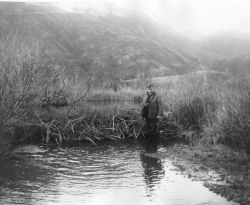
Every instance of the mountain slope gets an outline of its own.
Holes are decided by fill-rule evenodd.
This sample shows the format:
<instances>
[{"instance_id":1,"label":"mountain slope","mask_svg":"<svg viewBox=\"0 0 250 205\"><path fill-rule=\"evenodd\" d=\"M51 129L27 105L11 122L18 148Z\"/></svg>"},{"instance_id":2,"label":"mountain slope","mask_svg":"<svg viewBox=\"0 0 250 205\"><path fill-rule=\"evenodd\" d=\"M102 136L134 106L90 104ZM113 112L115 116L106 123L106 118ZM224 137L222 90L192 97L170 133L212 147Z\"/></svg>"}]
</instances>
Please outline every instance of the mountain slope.
<instances>
[{"instance_id":1,"label":"mountain slope","mask_svg":"<svg viewBox=\"0 0 250 205\"><path fill-rule=\"evenodd\" d=\"M215 35L200 42L198 46L201 54L203 52L203 62L207 62L206 63L210 69L225 72L236 74L243 74L250 73L250 37L249 33L243 33L239 31L235 31L233 32L229 32L218 35Z\"/></svg>"},{"instance_id":2,"label":"mountain slope","mask_svg":"<svg viewBox=\"0 0 250 205\"><path fill-rule=\"evenodd\" d=\"M20 3L12 3L0 2L0 18L1 38L11 33L16 33L24 37L28 40L38 40L46 52L56 61L61 64L65 65L67 72L92 73L99 73L106 72L118 76L122 76L126 78L132 78L136 76L138 72L152 73L161 70L161 75L178 74L182 74L194 70L197 64L197 60L194 54L187 45L185 39L168 28L163 27L153 19L144 14L131 11L119 10L115 12L108 10L103 13L99 13L92 9L80 9L76 12L66 12L52 5L42 3L38 4Z\"/></svg>"}]
</instances>

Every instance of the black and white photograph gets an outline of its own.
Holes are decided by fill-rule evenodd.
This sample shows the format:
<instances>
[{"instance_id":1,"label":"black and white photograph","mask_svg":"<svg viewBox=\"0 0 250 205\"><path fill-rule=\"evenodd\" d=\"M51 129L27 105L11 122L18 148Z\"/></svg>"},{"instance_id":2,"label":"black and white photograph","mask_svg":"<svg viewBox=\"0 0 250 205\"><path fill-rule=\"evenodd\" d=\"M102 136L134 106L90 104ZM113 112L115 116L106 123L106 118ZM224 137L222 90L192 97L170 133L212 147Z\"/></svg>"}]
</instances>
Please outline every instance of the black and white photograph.
<instances>
[{"instance_id":1,"label":"black and white photograph","mask_svg":"<svg viewBox=\"0 0 250 205\"><path fill-rule=\"evenodd\" d=\"M179 205L250 205L250 0L0 0L0 205Z\"/></svg>"}]
</instances>

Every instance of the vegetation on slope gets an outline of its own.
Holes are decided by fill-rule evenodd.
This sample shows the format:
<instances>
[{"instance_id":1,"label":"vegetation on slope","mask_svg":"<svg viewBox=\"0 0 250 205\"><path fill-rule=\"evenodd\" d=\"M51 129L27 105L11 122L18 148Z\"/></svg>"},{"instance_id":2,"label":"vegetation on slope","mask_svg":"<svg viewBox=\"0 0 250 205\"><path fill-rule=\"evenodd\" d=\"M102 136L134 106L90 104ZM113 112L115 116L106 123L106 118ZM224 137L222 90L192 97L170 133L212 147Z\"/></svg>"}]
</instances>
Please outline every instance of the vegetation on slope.
<instances>
[{"instance_id":1,"label":"vegetation on slope","mask_svg":"<svg viewBox=\"0 0 250 205\"><path fill-rule=\"evenodd\" d=\"M17 33L28 40L33 39L39 41L42 48L57 63L65 66L67 74L73 74L77 72L79 76L88 73L96 74L101 72L133 79L139 71L147 73L151 70L156 70L161 69L164 75L187 73L192 70L198 62L195 56L186 44L185 40L177 34L169 30L163 28L155 21L145 14L140 13L136 14L131 11L127 11L119 10L118 13L107 12L106 14L93 13L91 9L72 13L63 11L49 4L9 3L1 3L0 22L1 36L9 35L9 33Z\"/></svg>"}]
</instances>

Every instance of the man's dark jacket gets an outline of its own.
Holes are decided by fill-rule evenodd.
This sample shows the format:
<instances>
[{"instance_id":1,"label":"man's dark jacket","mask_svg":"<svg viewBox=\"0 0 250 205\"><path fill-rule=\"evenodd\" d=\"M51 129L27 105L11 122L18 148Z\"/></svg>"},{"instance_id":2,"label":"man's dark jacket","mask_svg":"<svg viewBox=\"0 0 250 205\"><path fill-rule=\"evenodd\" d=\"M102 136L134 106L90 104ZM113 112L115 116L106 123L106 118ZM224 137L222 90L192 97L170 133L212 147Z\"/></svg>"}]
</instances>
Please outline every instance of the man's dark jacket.
<instances>
[{"instance_id":1,"label":"man's dark jacket","mask_svg":"<svg viewBox=\"0 0 250 205\"><path fill-rule=\"evenodd\" d=\"M163 116L163 109L162 100L160 96L158 96L155 92L150 96L148 96L148 93L146 96L143 103L141 111L142 117L146 118L147 119L156 119L158 116L161 117ZM146 112L143 111L146 110Z\"/></svg>"}]
</instances>

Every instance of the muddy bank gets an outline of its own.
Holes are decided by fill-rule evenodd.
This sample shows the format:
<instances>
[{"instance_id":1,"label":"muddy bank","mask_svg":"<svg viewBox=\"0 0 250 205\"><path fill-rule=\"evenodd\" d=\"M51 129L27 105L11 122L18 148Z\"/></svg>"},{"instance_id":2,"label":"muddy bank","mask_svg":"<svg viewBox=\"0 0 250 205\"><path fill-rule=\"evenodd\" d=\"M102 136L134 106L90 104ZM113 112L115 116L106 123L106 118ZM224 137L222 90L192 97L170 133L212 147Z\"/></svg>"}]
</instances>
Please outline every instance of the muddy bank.
<instances>
[{"instance_id":1,"label":"muddy bank","mask_svg":"<svg viewBox=\"0 0 250 205\"><path fill-rule=\"evenodd\" d=\"M179 168L182 172L185 175L192 179L192 180L203 181L204 186L216 193L226 198L230 201L234 201L244 205L250 204L250 157L243 152L239 151L235 151L225 146L221 145L216 145L204 147L201 145L189 146L191 145L181 145L179 144L172 147L163 153L157 154L152 154L152 157L163 158L163 159L167 157L168 159L172 160L173 164Z\"/></svg>"}]
</instances>

